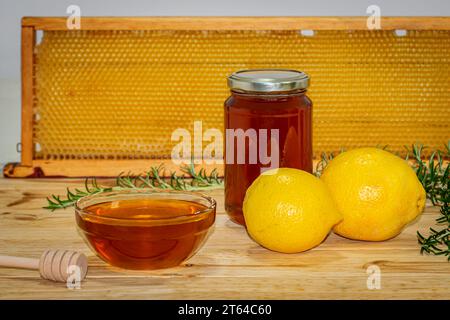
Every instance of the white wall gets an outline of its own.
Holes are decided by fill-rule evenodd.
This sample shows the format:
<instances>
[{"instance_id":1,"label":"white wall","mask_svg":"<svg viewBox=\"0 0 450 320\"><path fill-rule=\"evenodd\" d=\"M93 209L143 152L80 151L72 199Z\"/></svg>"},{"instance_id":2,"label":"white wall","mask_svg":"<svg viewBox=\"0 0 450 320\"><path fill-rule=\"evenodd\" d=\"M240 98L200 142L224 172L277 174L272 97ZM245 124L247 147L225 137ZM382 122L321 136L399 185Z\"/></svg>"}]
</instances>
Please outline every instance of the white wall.
<instances>
[{"instance_id":1,"label":"white wall","mask_svg":"<svg viewBox=\"0 0 450 320\"><path fill-rule=\"evenodd\" d=\"M389 16L450 16L450 0L317 0L219 0L129 0L123 1L99 0L0 0L0 41L1 45L0 62L0 164L12 161L18 161L19 157L16 151L16 143L20 141L20 85L19 81L20 62L19 47L20 33L20 17L25 16L64 16L67 8L70 4L75 4L81 7L82 15L91 16L124 16L209 15L261 16L274 15L313 16L341 15L354 16L365 15L367 6L374 4L380 6L382 15Z\"/></svg>"}]
</instances>

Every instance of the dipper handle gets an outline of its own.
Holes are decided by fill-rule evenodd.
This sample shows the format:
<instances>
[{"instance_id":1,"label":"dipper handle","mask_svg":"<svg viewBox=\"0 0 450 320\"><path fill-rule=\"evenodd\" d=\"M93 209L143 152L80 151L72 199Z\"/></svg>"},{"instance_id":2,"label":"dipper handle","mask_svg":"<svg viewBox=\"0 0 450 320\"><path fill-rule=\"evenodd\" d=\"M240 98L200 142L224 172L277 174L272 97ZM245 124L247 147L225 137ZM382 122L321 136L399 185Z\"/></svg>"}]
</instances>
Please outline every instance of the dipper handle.
<instances>
[{"instance_id":1,"label":"dipper handle","mask_svg":"<svg viewBox=\"0 0 450 320\"><path fill-rule=\"evenodd\" d=\"M17 268L30 269L39 269L39 259L35 259L19 257L0 255L0 266L7 267Z\"/></svg>"},{"instance_id":2,"label":"dipper handle","mask_svg":"<svg viewBox=\"0 0 450 320\"><path fill-rule=\"evenodd\" d=\"M20 257L6 256L0 256L0 266L17 268L34 269L39 271L42 278L59 282L66 282L69 276L74 272L79 272L79 281L82 281L85 277L88 269L87 258L84 254L78 252L67 250L47 250L41 255L40 259L33 259ZM70 266L78 267L78 269L70 270Z\"/></svg>"}]
</instances>

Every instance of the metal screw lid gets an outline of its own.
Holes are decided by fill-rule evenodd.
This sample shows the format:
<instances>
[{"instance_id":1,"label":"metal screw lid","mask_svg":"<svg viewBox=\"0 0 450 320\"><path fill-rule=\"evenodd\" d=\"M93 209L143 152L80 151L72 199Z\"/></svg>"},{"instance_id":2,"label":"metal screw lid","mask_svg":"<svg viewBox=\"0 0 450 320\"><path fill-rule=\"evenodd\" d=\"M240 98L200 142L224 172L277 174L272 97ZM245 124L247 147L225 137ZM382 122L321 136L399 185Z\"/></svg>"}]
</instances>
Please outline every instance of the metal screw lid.
<instances>
[{"instance_id":1,"label":"metal screw lid","mask_svg":"<svg viewBox=\"0 0 450 320\"><path fill-rule=\"evenodd\" d=\"M309 86L309 76L302 72L294 70L284 69L252 69L248 70L242 70L235 72L228 77L228 85L231 90L249 92L281 92L305 89Z\"/></svg>"}]
</instances>

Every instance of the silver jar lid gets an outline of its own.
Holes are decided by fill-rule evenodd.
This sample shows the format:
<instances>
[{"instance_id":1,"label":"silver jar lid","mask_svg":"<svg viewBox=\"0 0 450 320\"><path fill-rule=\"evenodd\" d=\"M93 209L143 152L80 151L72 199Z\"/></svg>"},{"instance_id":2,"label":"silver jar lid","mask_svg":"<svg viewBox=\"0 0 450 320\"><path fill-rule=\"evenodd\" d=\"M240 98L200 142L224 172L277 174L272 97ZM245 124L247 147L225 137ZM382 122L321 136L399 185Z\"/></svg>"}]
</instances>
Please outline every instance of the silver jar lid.
<instances>
[{"instance_id":1,"label":"silver jar lid","mask_svg":"<svg viewBox=\"0 0 450 320\"><path fill-rule=\"evenodd\" d=\"M231 90L249 92L280 92L297 90L302 89L306 89L309 85L309 76L302 72L294 70L284 69L252 69L248 70L242 70L235 72L228 77L228 85Z\"/></svg>"}]
</instances>

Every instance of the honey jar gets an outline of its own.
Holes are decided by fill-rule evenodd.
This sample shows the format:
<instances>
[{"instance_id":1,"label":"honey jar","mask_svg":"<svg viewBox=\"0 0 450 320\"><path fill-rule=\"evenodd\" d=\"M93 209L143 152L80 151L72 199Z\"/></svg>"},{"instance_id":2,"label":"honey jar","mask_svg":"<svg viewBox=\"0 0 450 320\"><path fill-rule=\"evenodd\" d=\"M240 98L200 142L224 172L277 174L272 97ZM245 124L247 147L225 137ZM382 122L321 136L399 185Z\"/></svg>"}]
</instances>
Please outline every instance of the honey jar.
<instances>
[{"instance_id":1,"label":"honey jar","mask_svg":"<svg viewBox=\"0 0 450 320\"><path fill-rule=\"evenodd\" d=\"M290 167L312 172L312 102L306 95L309 82L309 76L302 72L294 70L278 69L255 69L235 72L228 77L228 85L231 91L231 96L224 103L225 151L225 209L231 220L239 224L245 225L242 209L243 200L247 189L256 178L265 170L281 167Z\"/></svg>"}]
</instances>

